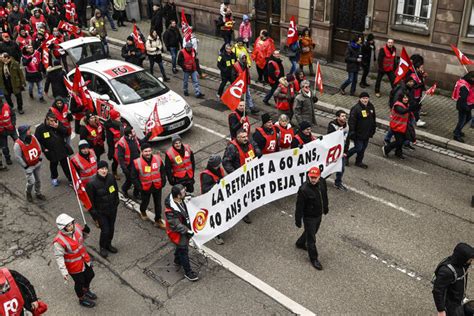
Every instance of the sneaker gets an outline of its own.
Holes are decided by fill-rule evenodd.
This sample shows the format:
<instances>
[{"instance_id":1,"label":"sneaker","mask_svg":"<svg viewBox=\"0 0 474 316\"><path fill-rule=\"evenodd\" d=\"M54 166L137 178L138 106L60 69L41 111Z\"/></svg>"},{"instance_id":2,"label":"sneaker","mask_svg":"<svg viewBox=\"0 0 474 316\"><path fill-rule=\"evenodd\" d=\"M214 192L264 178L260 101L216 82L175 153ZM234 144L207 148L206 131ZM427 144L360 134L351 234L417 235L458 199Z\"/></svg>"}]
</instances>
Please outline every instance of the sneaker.
<instances>
[{"instance_id":1,"label":"sneaker","mask_svg":"<svg viewBox=\"0 0 474 316\"><path fill-rule=\"evenodd\" d=\"M97 299L97 295L96 294L92 292L88 289L84 294L86 298L93 300L96 300Z\"/></svg>"},{"instance_id":2,"label":"sneaker","mask_svg":"<svg viewBox=\"0 0 474 316\"><path fill-rule=\"evenodd\" d=\"M363 163L355 163L356 166L361 168L365 169L369 168L367 167L369 166Z\"/></svg>"},{"instance_id":3,"label":"sneaker","mask_svg":"<svg viewBox=\"0 0 474 316\"><path fill-rule=\"evenodd\" d=\"M317 269L318 270L323 270L323 268L320 262L316 259L317 260L314 260L311 262L313 267Z\"/></svg>"},{"instance_id":4,"label":"sneaker","mask_svg":"<svg viewBox=\"0 0 474 316\"><path fill-rule=\"evenodd\" d=\"M6 159L6 164L8 165L12 165L12 161L10 157L9 157L7 158Z\"/></svg>"},{"instance_id":5,"label":"sneaker","mask_svg":"<svg viewBox=\"0 0 474 316\"><path fill-rule=\"evenodd\" d=\"M220 235L219 235L215 237L214 240L217 245L221 245L224 244L224 240L222 239Z\"/></svg>"},{"instance_id":6,"label":"sneaker","mask_svg":"<svg viewBox=\"0 0 474 316\"><path fill-rule=\"evenodd\" d=\"M96 306L95 302L94 302L90 300L85 297L81 299L79 299L79 304L84 307L92 308Z\"/></svg>"},{"instance_id":7,"label":"sneaker","mask_svg":"<svg viewBox=\"0 0 474 316\"><path fill-rule=\"evenodd\" d=\"M25 113L23 110L18 110L18 113L22 115Z\"/></svg>"},{"instance_id":8,"label":"sneaker","mask_svg":"<svg viewBox=\"0 0 474 316\"><path fill-rule=\"evenodd\" d=\"M26 192L26 196L27 200L29 203L33 203L33 198L31 192Z\"/></svg>"},{"instance_id":9,"label":"sneaker","mask_svg":"<svg viewBox=\"0 0 474 316\"><path fill-rule=\"evenodd\" d=\"M108 257L108 253L107 249L103 248L101 248L99 253L101 257L102 256L103 258L107 258Z\"/></svg>"},{"instance_id":10,"label":"sneaker","mask_svg":"<svg viewBox=\"0 0 474 316\"><path fill-rule=\"evenodd\" d=\"M404 147L408 149L413 151L417 149L416 148L410 144L405 144Z\"/></svg>"},{"instance_id":11,"label":"sneaker","mask_svg":"<svg viewBox=\"0 0 474 316\"><path fill-rule=\"evenodd\" d=\"M46 198L43 194L39 193L40 194L36 194L36 198L39 200L44 201L46 200Z\"/></svg>"},{"instance_id":12,"label":"sneaker","mask_svg":"<svg viewBox=\"0 0 474 316\"><path fill-rule=\"evenodd\" d=\"M377 98L380 98L381 96L381 94L379 93L377 93L375 94Z\"/></svg>"},{"instance_id":13,"label":"sneaker","mask_svg":"<svg viewBox=\"0 0 474 316\"><path fill-rule=\"evenodd\" d=\"M464 143L465 143L464 139L462 137L454 136L453 139L459 142Z\"/></svg>"},{"instance_id":14,"label":"sneaker","mask_svg":"<svg viewBox=\"0 0 474 316\"><path fill-rule=\"evenodd\" d=\"M198 280L199 280L198 274L195 272L191 270L190 272L185 274L185 278L189 280L190 281L194 282Z\"/></svg>"},{"instance_id":15,"label":"sneaker","mask_svg":"<svg viewBox=\"0 0 474 316\"><path fill-rule=\"evenodd\" d=\"M158 220L155 220L154 226L160 229L166 230L164 229L166 229L166 225L163 219L159 218Z\"/></svg>"},{"instance_id":16,"label":"sneaker","mask_svg":"<svg viewBox=\"0 0 474 316\"><path fill-rule=\"evenodd\" d=\"M417 121L416 124L417 127L424 127L426 124L426 122L425 122L420 119L420 120Z\"/></svg>"},{"instance_id":17,"label":"sneaker","mask_svg":"<svg viewBox=\"0 0 474 316\"><path fill-rule=\"evenodd\" d=\"M189 96L189 92L185 91L184 94L184 96Z\"/></svg>"},{"instance_id":18,"label":"sneaker","mask_svg":"<svg viewBox=\"0 0 474 316\"><path fill-rule=\"evenodd\" d=\"M250 215L246 215L245 217L244 215L243 221L248 224L251 224L252 222L249 216Z\"/></svg>"},{"instance_id":19,"label":"sneaker","mask_svg":"<svg viewBox=\"0 0 474 316\"><path fill-rule=\"evenodd\" d=\"M335 186L338 190L346 192L347 191L348 191L347 187L345 186L343 185L345 184L339 183L337 184L335 184Z\"/></svg>"},{"instance_id":20,"label":"sneaker","mask_svg":"<svg viewBox=\"0 0 474 316\"><path fill-rule=\"evenodd\" d=\"M196 94L196 98L201 99L205 97L205 94L201 93L200 92L197 96Z\"/></svg>"},{"instance_id":21,"label":"sneaker","mask_svg":"<svg viewBox=\"0 0 474 316\"><path fill-rule=\"evenodd\" d=\"M114 254L118 252L118 249L114 247L111 245L110 244L107 248L107 249L109 252Z\"/></svg>"},{"instance_id":22,"label":"sneaker","mask_svg":"<svg viewBox=\"0 0 474 316\"><path fill-rule=\"evenodd\" d=\"M54 187L58 187L59 185L59 180L57 179L52 179L51 182Z\"/></svg>"},{"instance_id":23,"label":"sneaker","mask_svg":"<svg viewBox=\"0 0 474 316\"><path fill-rule=\"evenodd\" d=\"M384 157L388 157L388 155L386 151L386 147L384 146L382 146L381 149Z\"/></svg>"},{"instance_id":24,"label":"sneaker","mask_svg":"<svg viewBox=\"0 0 474 316\"><path fill-rule=\"evenodd\" d=\"M261 111L259 110L255 107L251 109L250 110L251 114L257 114Z\"/></svg>"}]
</instances>

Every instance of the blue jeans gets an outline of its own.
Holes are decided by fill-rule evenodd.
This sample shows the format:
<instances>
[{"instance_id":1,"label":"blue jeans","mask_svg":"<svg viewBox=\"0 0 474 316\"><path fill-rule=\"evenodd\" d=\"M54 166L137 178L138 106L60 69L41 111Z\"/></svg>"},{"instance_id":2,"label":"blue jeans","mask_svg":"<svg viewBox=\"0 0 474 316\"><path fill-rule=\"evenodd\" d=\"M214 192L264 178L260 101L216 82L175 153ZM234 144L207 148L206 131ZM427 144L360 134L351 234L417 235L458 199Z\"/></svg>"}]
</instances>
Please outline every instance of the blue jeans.
<instances>
[{"instance_id":1,"label":"blue jeans","mask_svg":"<svg viewBox=\"0 0 474 316\"><path fill-rule=\"evenodd\" d=\"M250 109L256 108L255 107L255 106L252 99L250 92L250 89L247 88L245 100L246 102L246 106Z\"/></svg>"},{"instance_id":2,"label":"blue jeans","mask_svg":"<svg viewBox=\"0 0 474 316\"><path fill-rule=\"evenodd\" d=\"M175 69L176 69L177 55L177 47L170 47L169 49L172 59L172 68Z\"/></svg>"},{"instance_id":3,"label":"blue jeans","mask_svg":"<svg viewBox=\"0 0 474 316\"><path fill-rule=\"evenodd\" d=\"M345 169L345 159L346 158L342 157L342 167L341 172L337 172L336 174L335 185L339 185L342 184L342 179Z\"/></svg>"},{"instance_id":4,"label":"blue jeans","mask_svg":"<svg viewBox=\"0 0 474 316\"><path fill-rule=\"evenodd\" d=\"M357 153L356 162L357 163L362 163L362 161L364 157L365 151L368 145L369 141L368 139L366 140L356 140L358 139L354 140L354 147L350 149L349 149L348 153L347 158L348 159L353 155Z\"/></svg>"},{"instance_id":5,"label":"blue jeans","mask_svg":"<svg viewBox=\"0 0 474 316\"><path fill-rule=\"evenodd\" d=\"M297 66L297 60L293 58L289 58L290 62L291 62L291 66L289 74L294 74L296 70Z\"/></svg>"},{"instance_id":6,"label":"blue jeans","mask_svg":"<svg viewBox=\"0 0 474 316\"><path fill-rule=\"evenodd\" d=\"M191 78L195 94L197 96L201 94L198 79L198 73L197 71L193 71L192 73L187 72L183 72L184 76L183 81L183 89L186 94L188 91L188 81L190 76Z\"/></svg>"},{"instance_id":7,"label":"blue jeans","mask_svg":"<svg viewBox=\"0 0 474 316\"><path fill-rule=\"evenodd\" d=\"M102 16L107 18L110 24L112 29L116 29L114 22L107 7L102 7L98 9L100 9L101 13Z\"/></svg>"},{"instance_id":8,"label":"blue jeans","mask_svg":"<svg viewBox=\"0 0 474 316\"><path fill-rule=\"evenodd\" d=\"M348 72L348 79L341 85L340 89L343 90L350 84L351 84L350 94L352 95L355 93L356 89L357 81L358 81L357 76L358 78L358 72Z\"/></svg>"},{"instance_id":9,"label":"blue jeans","mask_svg":"<svg viewBox=\"0 0 474 316\"><path fill-rule=\"evenodd\" d=\"M461 132L464 126L469 123L472 119L472 114L471 109L467 109L469 110L458 110L458 122L453 132L454 136L457 137L461 137ZM473 123L471 121L471 127Z\"/></svg>"},{"instance_id":10,"label":"blue jeans","mask_svg":"<svg viewBox=\"0 0 474 316\"><path fill-rule=\"evenodd\" d=\"M34 93L33 92L34 84L36 83L38 91L38 94L39 98L43 98L43 82L41 81L37 81L39 82L28 82L28 90L30 95Z\"/></svg>"}]
</instances>

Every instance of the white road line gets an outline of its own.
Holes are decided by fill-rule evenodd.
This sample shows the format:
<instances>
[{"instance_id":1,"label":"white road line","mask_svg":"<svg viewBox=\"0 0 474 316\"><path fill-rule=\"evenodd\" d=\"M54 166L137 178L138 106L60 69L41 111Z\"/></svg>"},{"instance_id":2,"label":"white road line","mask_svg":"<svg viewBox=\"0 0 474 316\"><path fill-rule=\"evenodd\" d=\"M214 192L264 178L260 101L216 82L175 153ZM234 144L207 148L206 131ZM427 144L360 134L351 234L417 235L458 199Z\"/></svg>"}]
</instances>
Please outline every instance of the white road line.
<instances>
[{"instance_id":1,"label":"white road line","mask_svg":"<svg viewBox=\"0 0 474 316\"><path fill-rule=\"evenodd\" d=\"M212 250L204 246L197 248L203 255L213 260L217 264L223 267L240 278L265 294L297 315L315 315L315 314L303 306L283 294L269 285L233 263ZM139 204L132 200L124 197L122 193L119 192L119 197L126 207L140 214ZM154 217L154 213L147 210L147 215L150 222Z\"/></svg>"},{"instance_id":2,"label":"white road line","mask_svg":"<svg viewBox=\"0 0 474 316\"><path fill-rule=\"evenodd\" d=\"M368 155L377 159L384 160L384 161L393 165L397 167L405 169L414 173L415 173L423 175L429 175L429 173L422 171L406 165L397 163L391 160L384 157L379 156L371 153L368 153Z\"/></svg>"},{"instance_id":3,"label":"white road line","mask_svg":"<svg viewBox=\"0 0 474 316\"><path fill-rule=\"evenodd\" d=\"M231 140L231 138L226 136L226 135L220 133L206 127L195 123L194 126L195 127L199 128L217 136L224 138L228 140Z\"/></svg>"},{"instance_id":4,"label":"white road line","mask_svg":"<svg viewBox=\"0 0 474 316\"><path fill-rule=\"evenodd\" d=\"M362 249L360 249L361 253L365 256L369 258L377 261L382 263L386 266L402 273L418 281L421 281L422 279L416 272L412 270L407 268L403 268L399 266L395 263L389 263L389 260L387 260L383 259L372 253L370 253Z\"/></svg>"}]
</instances>

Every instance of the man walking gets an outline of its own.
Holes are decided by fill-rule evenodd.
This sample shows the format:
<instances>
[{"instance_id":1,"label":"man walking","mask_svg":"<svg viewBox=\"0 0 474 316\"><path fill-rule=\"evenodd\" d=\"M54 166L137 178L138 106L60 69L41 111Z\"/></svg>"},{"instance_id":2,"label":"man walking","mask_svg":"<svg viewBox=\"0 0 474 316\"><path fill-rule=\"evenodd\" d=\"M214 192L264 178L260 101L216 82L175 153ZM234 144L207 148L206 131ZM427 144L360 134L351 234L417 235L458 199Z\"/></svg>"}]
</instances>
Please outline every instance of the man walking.
<instances>
[{"instance_id":1,"label":"man walking","mask_svg":"<svg viewBox=\"0 0 474 316\"><path fill-rule=\"evenodd\" d=\"M15 142L17 138L17 133L15 128L16 122L16 117L15 113L9 105L5 101L0 109L0 148L1 148L7 164L10 165L12 164L10 153L8 146L8 137L11 137Z\"/></svg>"},{"instance_id":2,"label":"man walking","mask_svg":"<svg viewBox=\"0 0 474 316\"><path fill-rule=\"evenodd\" d=\"M182 46L182 38L179 30L176 24L176 20L173 20L163 35L163 41L172 58L172 71L175 75L178 71L176 67L177 59L177 55L179 50ZM190 46L192 48L192 42Z\"/></svg>"},{"instance_id":3,"label":"man walking","mask_svg":"<svg viewBox=\"0 0 474 316\"><path fill-rule=\"evenodd\" d=\"M197 64L197 53L192 46L192 42L187 42L184 49L181 49L178 55L178 65L182 68L183 72L183 90L185 96L189 96L188 85L189 77L191 77L196 98L203 98L205 95L201 93L198 79Z\"/></svg>"},{"instance_id":4,"label":"man walking","mask_svg":"<svg viewBox=\"0 0 474 316\"><path fill-rule=\"evenodd\" d=\"M181 137L178 135L172 135L172 146L166 151L165 162L165 169L168 180L171 185L181 184L186 187L186 191L190 193L194 193L194 185L195 161L193 152L188 144L183 144Z\"/></svg>"},{"instance_id":5,"label":"man walking","mask_svg":"<svg viewBox=\"0 0 474 316\"><path fill-rule=\"evenodd\" d=\"M217 66L220 71L221 78L221 82L218 89L217 94L217 98L219 101L224 91L224 89L227 83L233 83L232 72L237 59L235 54L232 51L232 46L229 44L225 44L225 50L219 54L217 61Z\"/></svg>"},{"instance_id":6,"label":"man walking","mask_svg":"<svg viewBox=\"0 0 474 316\"><path fill-rule=\"evenodd\" d=\"M268 74L267 78L268 82L271 86L270 90L264 98L263 101L264 104L269 105L269 100L274 94L279 84L279 79L285 76L284 67L281 59L280 50L275 50L268 60L267 64Z\"/></svg>"},{"instance_id":7,"label":"man walking","mask_svg":"<svg viewBox=\"0 0 474 316\"><path fill-rule=\"evenodd\" d=\"M117 182L112 174L108 172L108 165L106 161L100 160L97 165L97 175L86 185L86 190L92 204L90 212L94 219L98 220L101 231L99 245L100 243L100 254L103 258L107 258L108 252L116 254L119 251L111 244L114 234L114 228L119 202Z\"/></svg>"},{"instance_id":8,"label":"man walking","mask_svg":"<svg viewBox=\"0 0 474 316\"><path fill-rule=\"evenodd\" d=\"M304 232L296 242L296 247L308 251L310 261L314 268L321 271L323 268L318 258L318 253L316 245L316 235L319 229L322 219L322 214L326 215L328 212L328 203L327 188L325 179L321 177L320 169L317 167L311 167L308 172L308 178L298 190L295 214L295 223L298 228L302 228L302 221L304 225Z\"/></svg>"},{"instance_id":9,"label":"man walking","mask_svg":"<svg viewBox=\"0 0 474 316\"><path fill-rule=\"evenodd\" d=\"M388 39L386 45L379 50L378 59L378 73L375 85L375 91L376 97L380 97L380 89L382 78L386 75L388 76L392 89L394 88L394 83L395 77L394 70L395 72L396 53L396 49L394 45L394 39Z\"/></svg>"},{"instance_id":10,"label":"man walking","mask_svg":"<svg viewBox=\"0 0 474 316\"><path fill-rule=\"evenodd\" d=\"M336 113L336 118L328 124L327 132L328 134L332 133L336 131L343 131L344 139L344 144L342 164L342 170L336 173L336 178L334 184L336 188L342 191L347 191L347 189L342 182L342 178L344 173L344 167L345 165L344 160L347 159L347 155L349 146L349 137L348 139L349 128L347 124L347 113L343 110L338 110Z\"/></svg>"},{"instance_id":11,"label":"man walking","mask_svg":"<svg viewBox=\"0 0 474 316\"><path fill-rule=\"evenodd\" d=\"M7 53L3 53L0 59L0 88L3 92L6 100L12 109L14 109L14 105L11 96L14 95L16 99L18 111L19 114L24 114L23 106L22 91L26 84L25 77L22 71L21 71L19 63L14 59Z\"/></svg>"}]
</instances>

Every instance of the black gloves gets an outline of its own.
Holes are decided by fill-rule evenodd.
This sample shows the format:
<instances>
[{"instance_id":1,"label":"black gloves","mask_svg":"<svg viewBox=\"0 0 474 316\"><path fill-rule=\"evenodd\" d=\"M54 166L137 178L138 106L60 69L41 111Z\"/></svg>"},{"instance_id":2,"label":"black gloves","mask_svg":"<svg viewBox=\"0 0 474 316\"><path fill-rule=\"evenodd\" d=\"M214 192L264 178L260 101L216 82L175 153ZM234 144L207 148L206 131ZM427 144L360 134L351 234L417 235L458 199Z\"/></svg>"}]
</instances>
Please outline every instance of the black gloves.
<instances>
[{"instance_id":1,"label":"black gloves","mask_svg":"<svg viewBox=\"0 0 474 316\"><path fill-rule=\"evenodd\" d=\"M83 229L83 232L87 234L91 233L90 232L90 228L86 223Z\"/></svg>"}]
</instances>

